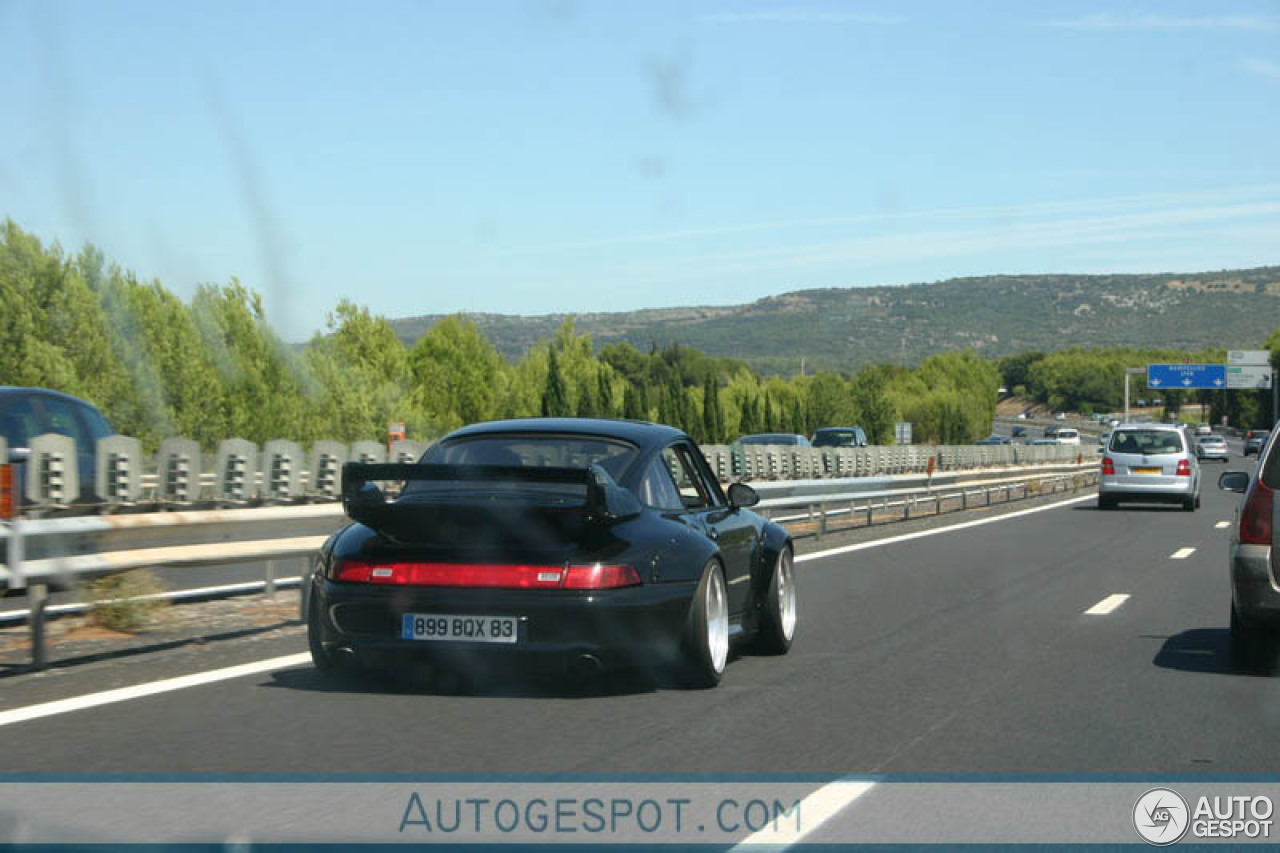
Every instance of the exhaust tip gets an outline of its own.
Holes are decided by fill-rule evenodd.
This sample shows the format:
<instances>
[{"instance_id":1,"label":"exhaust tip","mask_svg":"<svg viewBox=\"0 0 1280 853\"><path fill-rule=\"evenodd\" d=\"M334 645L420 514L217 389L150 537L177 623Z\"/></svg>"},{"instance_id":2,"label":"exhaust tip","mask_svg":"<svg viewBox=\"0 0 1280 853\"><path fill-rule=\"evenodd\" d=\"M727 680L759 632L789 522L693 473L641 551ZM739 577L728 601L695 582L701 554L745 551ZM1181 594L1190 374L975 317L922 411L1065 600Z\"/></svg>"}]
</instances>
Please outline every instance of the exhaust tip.
<instances>
[{"instance_id":1,"label":"exhaust tip","mask_svg":"<svg viewBox=\"0 0 1280 853\"><path fill-rule=\"evenodd\" d=\"M570 673L575 677L581 679L592 677L600 673L603 669L603 665L599 658L591 654L580 654L573 662L570 667Z\"/></svg>"}]
</instances>

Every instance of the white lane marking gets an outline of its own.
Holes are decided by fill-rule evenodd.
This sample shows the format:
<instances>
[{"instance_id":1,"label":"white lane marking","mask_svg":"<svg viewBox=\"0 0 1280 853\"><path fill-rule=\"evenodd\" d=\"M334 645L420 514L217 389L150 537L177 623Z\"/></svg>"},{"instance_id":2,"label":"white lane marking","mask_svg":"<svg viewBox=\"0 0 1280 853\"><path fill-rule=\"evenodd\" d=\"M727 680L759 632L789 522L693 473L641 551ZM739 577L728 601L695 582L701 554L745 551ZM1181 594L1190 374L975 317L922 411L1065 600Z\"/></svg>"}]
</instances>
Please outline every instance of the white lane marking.
<instances>
[{"instance_id":1,"label":"white lane marking","mask_svg":"<svg viewBox=\"0 0 1280 853\"><path fill-rule=\"evenodd\" d=\"M796 556L794 562L799 563L897 543L984 525L1046 511L1088 501L1097 501L1096 495L1087 495L1047 505L1023 510L1007 514L964 522L944 527L910 533Z\"/></svg>"},{"instance_id":2,"label":"white lane marking","mask_svg":"<svg viewBox=\"0 0 1280 853\"><path fill-rule=\"evenodd\" d=\"M1198 550L1194 547L1185 547L1178 550L1171 555L1170 554L1170 559L1179 560L1185 559Z\"/></svg>"},{"instance_id":3,"label":"white lane marking","mask_svg":"<svg viewBox=\"0 0 1280 853\"><path fill-rule=\"evenodd\" d=\"M814 791L800 801L798 812L803 823L799 826L794 826L788 821L778 821L776 827L773 822L739 842L732 850L736 851L751 845L762 845L783 846L795 844L801 840L875 786L875 782L847 780L836 780Z\"/></svg>"},{"instance_id":4,"label":"white lane marking","mask_svg":"<svg viewBox=\"0 0 1280 853\"><path fill-rule=\"evenodd\" d=\"M1231 523L1228 521L1220 521L1215 524L1215 529L1224 529L1230 527Z\"/></svg>"},{"instance_id":5,"label":"white lane marking","mask_svg":"<svg viewBox=\"0 0 1280 853\"><path fill-rule=\"evenodd\" d=\"M1117 609L1122 605L1130 598L1130 594L1112 594L1085 611L1083 615L1106 615L1111 613Z\"/></svg>"},{"instance_id":6,"label":"white lane marking","mask_svg":"<svg viewBox=\"0 0 1280 853\"><path fill-rule=\"evenodd\" d=\"M149 696L289 667L299 666L310 661L310 654L304 652L193 674L23 707L0 712L0 727L31 720Z\"/></svg>"}]
</instances>

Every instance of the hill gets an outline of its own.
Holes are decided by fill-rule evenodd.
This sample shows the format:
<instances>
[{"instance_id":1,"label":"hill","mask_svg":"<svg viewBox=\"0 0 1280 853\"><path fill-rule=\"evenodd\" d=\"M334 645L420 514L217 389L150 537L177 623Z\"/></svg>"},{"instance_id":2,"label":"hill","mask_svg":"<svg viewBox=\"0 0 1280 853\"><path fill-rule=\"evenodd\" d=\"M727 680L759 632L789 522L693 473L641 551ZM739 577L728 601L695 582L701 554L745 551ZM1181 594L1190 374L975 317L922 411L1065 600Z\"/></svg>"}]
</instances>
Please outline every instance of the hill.
<instances>
[{"instance_id":1,"label":"hill","mask_svg":"<svg viewBox=\"0 0 1280 853\"><path fill-rule=\"evenodd\" d=\"M1051 351L1070 346L1142 346L1190 349L1209 347L1246 348L1259 346L1280 320L1280 267L1198 273L1134 275L1009 275L953 279L929 284L796 291L738 306L677 308L574 315L578 330L589 332L598 346L624 340L646 351L653 344L685 343L710 355L741 358L768 373L795 373L803 358L807 369L853 370L868 363L889 362L911 365L938 351L972 348L989 359L1031 350ZM473 313L470 317L507 357L515 358L560 326L568 315L523 316ZM391 321L401 340L411 345L442 317L431 315Z\"/></svg>"}]
</instances>

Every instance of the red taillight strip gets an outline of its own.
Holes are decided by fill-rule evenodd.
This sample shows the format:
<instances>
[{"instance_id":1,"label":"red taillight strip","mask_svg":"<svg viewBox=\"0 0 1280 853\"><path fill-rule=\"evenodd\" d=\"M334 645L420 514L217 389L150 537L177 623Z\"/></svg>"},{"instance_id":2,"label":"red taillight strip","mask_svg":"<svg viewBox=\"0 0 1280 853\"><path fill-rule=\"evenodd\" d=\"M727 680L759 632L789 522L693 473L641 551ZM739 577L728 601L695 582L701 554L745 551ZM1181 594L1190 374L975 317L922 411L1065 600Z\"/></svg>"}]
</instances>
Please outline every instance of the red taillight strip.
<instances>
[{"instance_id":1,"label":"red taillight strip","mask_svg":"<svg viewBox=\"0 0 1280 853\"><path fill-rule=\"evenodd\" d=\"M1240 544L1261 545L1272 546L1272 519L1274 508L1275 490L1258 480L1241 510L1238 535Z\"/></svg>"},{"instance_id":2,"label":"red taillight strip","mask_svg":"<svg viewBox=\"0 0 1280 853\"><path fill-rule=\"evenodd\" d=\"M1104 456L1101 463L1101 473L1104 475L1115 475L1116 471L1115 470L1114 460L1109 457Z\"/></svg>"},{"instance_id":3,"label":"red taillight strip","mask_svg":"<svg viewBox=\"0 0 1280 853\"><path fill-rule=\"evenodd\" d=\"M1190 462L1184 459L1178 462L1176 473L1176 476L1191 476Z\"/></svg>"},{"instance_id":4,"label":"red taillight strip","mask_svg":"<svg viewBox=\"0 0 1280 853\"><path fill-rule=\"evenodd\" d=\"M641 578L633 566L624 565L547 566L514 564L473 564L418 562L371 562L345 559L340 566L335 580L347 582L429 587L586 590L619 588L640 585Z\"/></svg>"}]
</instances>

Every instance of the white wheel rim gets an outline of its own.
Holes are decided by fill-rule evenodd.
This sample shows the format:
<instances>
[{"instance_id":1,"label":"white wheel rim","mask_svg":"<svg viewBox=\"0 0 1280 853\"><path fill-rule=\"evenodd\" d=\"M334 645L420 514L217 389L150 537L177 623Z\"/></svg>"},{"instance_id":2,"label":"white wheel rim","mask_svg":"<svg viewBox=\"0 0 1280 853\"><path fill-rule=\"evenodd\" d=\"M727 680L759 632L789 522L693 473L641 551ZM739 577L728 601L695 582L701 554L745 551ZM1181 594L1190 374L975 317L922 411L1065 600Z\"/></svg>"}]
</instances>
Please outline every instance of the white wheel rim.
<instances>
[{"instance_id":1,"label":"white wheel rim","mask_svg":"<svg viewBox=\"0 0 1280 853\"><path fill-rule=\"evenodd\" d=\"M790 554L784 550L779 559L776 574L776 580L778 588L777 602L778 606L778 619L784 638L789 642L793 637L797 620L796 597L792 560Z\"/></svg>"},{"instance_id":2,"label":"white wheel rim","mask_svg":"<svg viewBox=\"0 0 1280 853\"><path fill-rule=\"evenodd\" d=\"M722 672L726 666L729 646L729 624L727 602L724 580L720 571L713 569L707 587L706 597L707 629L707 643L713 669L718 673Z\"/></svg>"}]
</instances>

